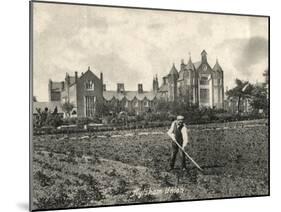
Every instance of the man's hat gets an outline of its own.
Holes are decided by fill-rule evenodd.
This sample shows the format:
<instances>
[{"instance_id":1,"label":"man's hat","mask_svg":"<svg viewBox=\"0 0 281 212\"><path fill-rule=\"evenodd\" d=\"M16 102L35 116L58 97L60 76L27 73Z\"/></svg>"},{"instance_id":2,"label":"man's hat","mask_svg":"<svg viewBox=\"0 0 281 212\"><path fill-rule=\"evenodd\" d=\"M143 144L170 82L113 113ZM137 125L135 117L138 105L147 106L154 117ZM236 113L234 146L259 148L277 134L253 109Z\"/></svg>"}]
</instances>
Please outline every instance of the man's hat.
<instances>
[{"instance_id":1,"label":"man's hat","mask_svg":"<svg viewBox=\"0 0 281 212\"><path fill-rule=\"evenodd\" d=\"M179 115L178 117L177 115L177 120L184 120L184 116Z\"/></svg>"}]
</instances>

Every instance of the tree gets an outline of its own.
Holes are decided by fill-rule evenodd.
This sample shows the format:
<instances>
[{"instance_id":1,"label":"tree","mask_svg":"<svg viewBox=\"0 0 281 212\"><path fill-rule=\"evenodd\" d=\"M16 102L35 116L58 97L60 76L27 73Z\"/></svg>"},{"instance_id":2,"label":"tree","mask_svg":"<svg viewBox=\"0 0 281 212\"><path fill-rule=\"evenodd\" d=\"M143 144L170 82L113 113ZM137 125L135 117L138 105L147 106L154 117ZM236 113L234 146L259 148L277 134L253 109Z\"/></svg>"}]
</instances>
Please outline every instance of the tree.
<instances>
[{"instance_id":1,"label":"tree","mask_svg":"<svg viewBox=\"0 0 281 212\"><path fill-rule=\"evenodd\" d=\"M268 100L267 96L268 96L266 85L261 85L263 86L255 85L252 92L252 98L250 104L254 111L254 112L258 112L261 108L263 110L266 115L268 111Z\"/></svg>"},{"instance_id":2,"label":"tree","mask_svg":"<svg viewBox=\"0 0 281 212\"><path fill-rule=\"evenodd\" d=\"M240 108L241 100L244 99L251 98L251 94L253 89L253 85L252 85L247 81L243 81L239 79L236 79L235 81L236 85L235 87L227 91L226 94L228 97L228 99L233 99L237 100L238 104L237 105L237 110L239 116L240 112Z\"/></svg>"},{"instance_id":3,"label":"tree","mask_svg":"<svg viewBox=\"0 0 281 212\"><path fill-rule=\"evenodd\" d=\"M155 108L156 108L156 111L165 112L171 111L170 110L170 102L163 100L165 99L160 99L158 100L157 100Z\"/></svg>"},{"instance_id":4,"label":"tree","mask_svg":"<svg viewBox=\"0 0 281 212\"><path fill-rule=\"evenodd\" d=\"M70 116L70 114L72 110L74 107L74 105L72 103L66 102L62 105L62 109L69 118Z\"/></svg>"}]
</instances>

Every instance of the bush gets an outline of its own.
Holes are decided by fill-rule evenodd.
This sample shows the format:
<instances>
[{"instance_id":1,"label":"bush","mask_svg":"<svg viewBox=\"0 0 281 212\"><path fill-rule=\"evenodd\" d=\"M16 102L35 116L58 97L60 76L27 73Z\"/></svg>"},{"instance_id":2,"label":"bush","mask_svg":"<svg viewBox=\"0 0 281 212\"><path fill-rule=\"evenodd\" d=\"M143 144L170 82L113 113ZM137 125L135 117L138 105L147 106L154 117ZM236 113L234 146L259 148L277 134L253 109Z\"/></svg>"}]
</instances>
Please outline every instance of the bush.
<instances>
[{"instance_id":1,"label":"bush","mask_svg":"<svg viewBox=\"0 0 281 212\"><path fill-rule=\"evenodd\" d=\"M63 121L62 117L56 114L48 114L45 125L47 126L51 126L56 128L57 127L61 125L62 125Z\"/></svg>"},{"instance_id":2,"label":"bush","mask_svg":"<svg viewBox=\"0 0 281 212\"><path fill-rule=\"evenodd\" d=\"M71 118L67 118L63 119L63 123L61 124L65 125L69 125L76 124L80 127L82 127L87 124L92 123L101 123L101 119L100 119L96 117L69 117Z\"/></svg>"}]
</instances>

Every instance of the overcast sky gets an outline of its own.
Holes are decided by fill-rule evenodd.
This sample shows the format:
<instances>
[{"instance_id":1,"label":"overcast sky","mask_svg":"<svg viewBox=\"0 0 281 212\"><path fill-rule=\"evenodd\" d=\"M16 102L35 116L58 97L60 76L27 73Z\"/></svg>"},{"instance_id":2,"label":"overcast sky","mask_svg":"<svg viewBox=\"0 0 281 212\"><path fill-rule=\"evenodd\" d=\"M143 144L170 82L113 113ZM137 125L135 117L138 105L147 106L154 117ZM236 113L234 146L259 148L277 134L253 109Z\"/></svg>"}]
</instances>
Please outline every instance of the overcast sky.
<instances>
[{"instance_id":1,"label":"overcast sky","mask_svg":"<svg viewBox=\"0 0 281 212\"><path fill-rule=\"evenodd\" d=\"M63 81L66 71L72 75L77 70L79 74L86 71L88 66L98 77L101 71L104 75L104 83L107 84L107 89L115 90L117 82L124 82L126 90L137 90L137 83L143 83L144 90L151 90L153 76L157 74L162 84L162 77L168 73L174 61L177 69L179 69L181 59L188 60L190 52L193 63L200 60L200 54L203 49L207 51L209 64L213 67L217 58L224 71L225 81L225 87L233 88L235 78L254 82L263 80L262 73L268 66L268 26L266 18L254 17L205 14L181 12L176 12L114 8L38 3L34 3L34 54L33 58L34 62L33 78L34 86L34 94L39 101L48 101L48 80Z\"/></svg>"}]
</instances>

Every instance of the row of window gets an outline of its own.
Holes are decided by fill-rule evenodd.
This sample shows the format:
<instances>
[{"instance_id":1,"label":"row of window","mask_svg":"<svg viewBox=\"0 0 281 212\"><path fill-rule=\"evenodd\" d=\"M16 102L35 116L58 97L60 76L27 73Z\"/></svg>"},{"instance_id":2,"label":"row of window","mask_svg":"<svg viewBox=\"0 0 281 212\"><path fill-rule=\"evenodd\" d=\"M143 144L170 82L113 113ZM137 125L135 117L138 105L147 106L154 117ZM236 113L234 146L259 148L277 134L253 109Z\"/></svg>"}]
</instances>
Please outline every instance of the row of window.
<instances>
[{"instance_id":1,"label":"row of window","mask_svg":"<svg viewBox=\"0 0 281 212\"><path fill-rule=\"evenodd\" d=\"M94 116L96 107L95 108L96 104L95 105L96 101L96 97L94 96L85 96L84 101L85 105L84 103L85 107L85 115L91 117L93 117Z\"/></svg>"},{"instance_id":2,"label":"row of window","mask_svg":"<svg viewBox=\"0 0 281 212\"><path fill-rule=\"evenodd\" d=\"M140 101L133 101L132 104L133 107L138 107L140 103ZM144 101L143 102L144 107L149 107L149 101L146 100ZM129 101L125 101L124 107L129 107Z\"/></svg>"},{"instance_id":3,"label":"row of window","mask_svg":"<svg viewBox=\"0 0 281 212\"><path fill-rule=\"evenodd\" d=\"M209 78L207 77L201 77L200 80L200 85L209 85ZM222 84L222 80L220 79L213 79L214 85L220 85ZM178 82L178 87L180 86L182 82ZM195 79L193 79L193 84L192 82L193 86L195 83ZM185 84L190 85L189 81Z\"/></svg>"},{"instance_id":4,"label":"row of window","mask_svg":"<svg viewBox=\"0 0 281 212\"><path fill-rule=\"evenodd\" d=\"M87 80L85 83L85 89L88 90L94 90L94 81L92 80Z\"/></svg>"}]
</instances>

